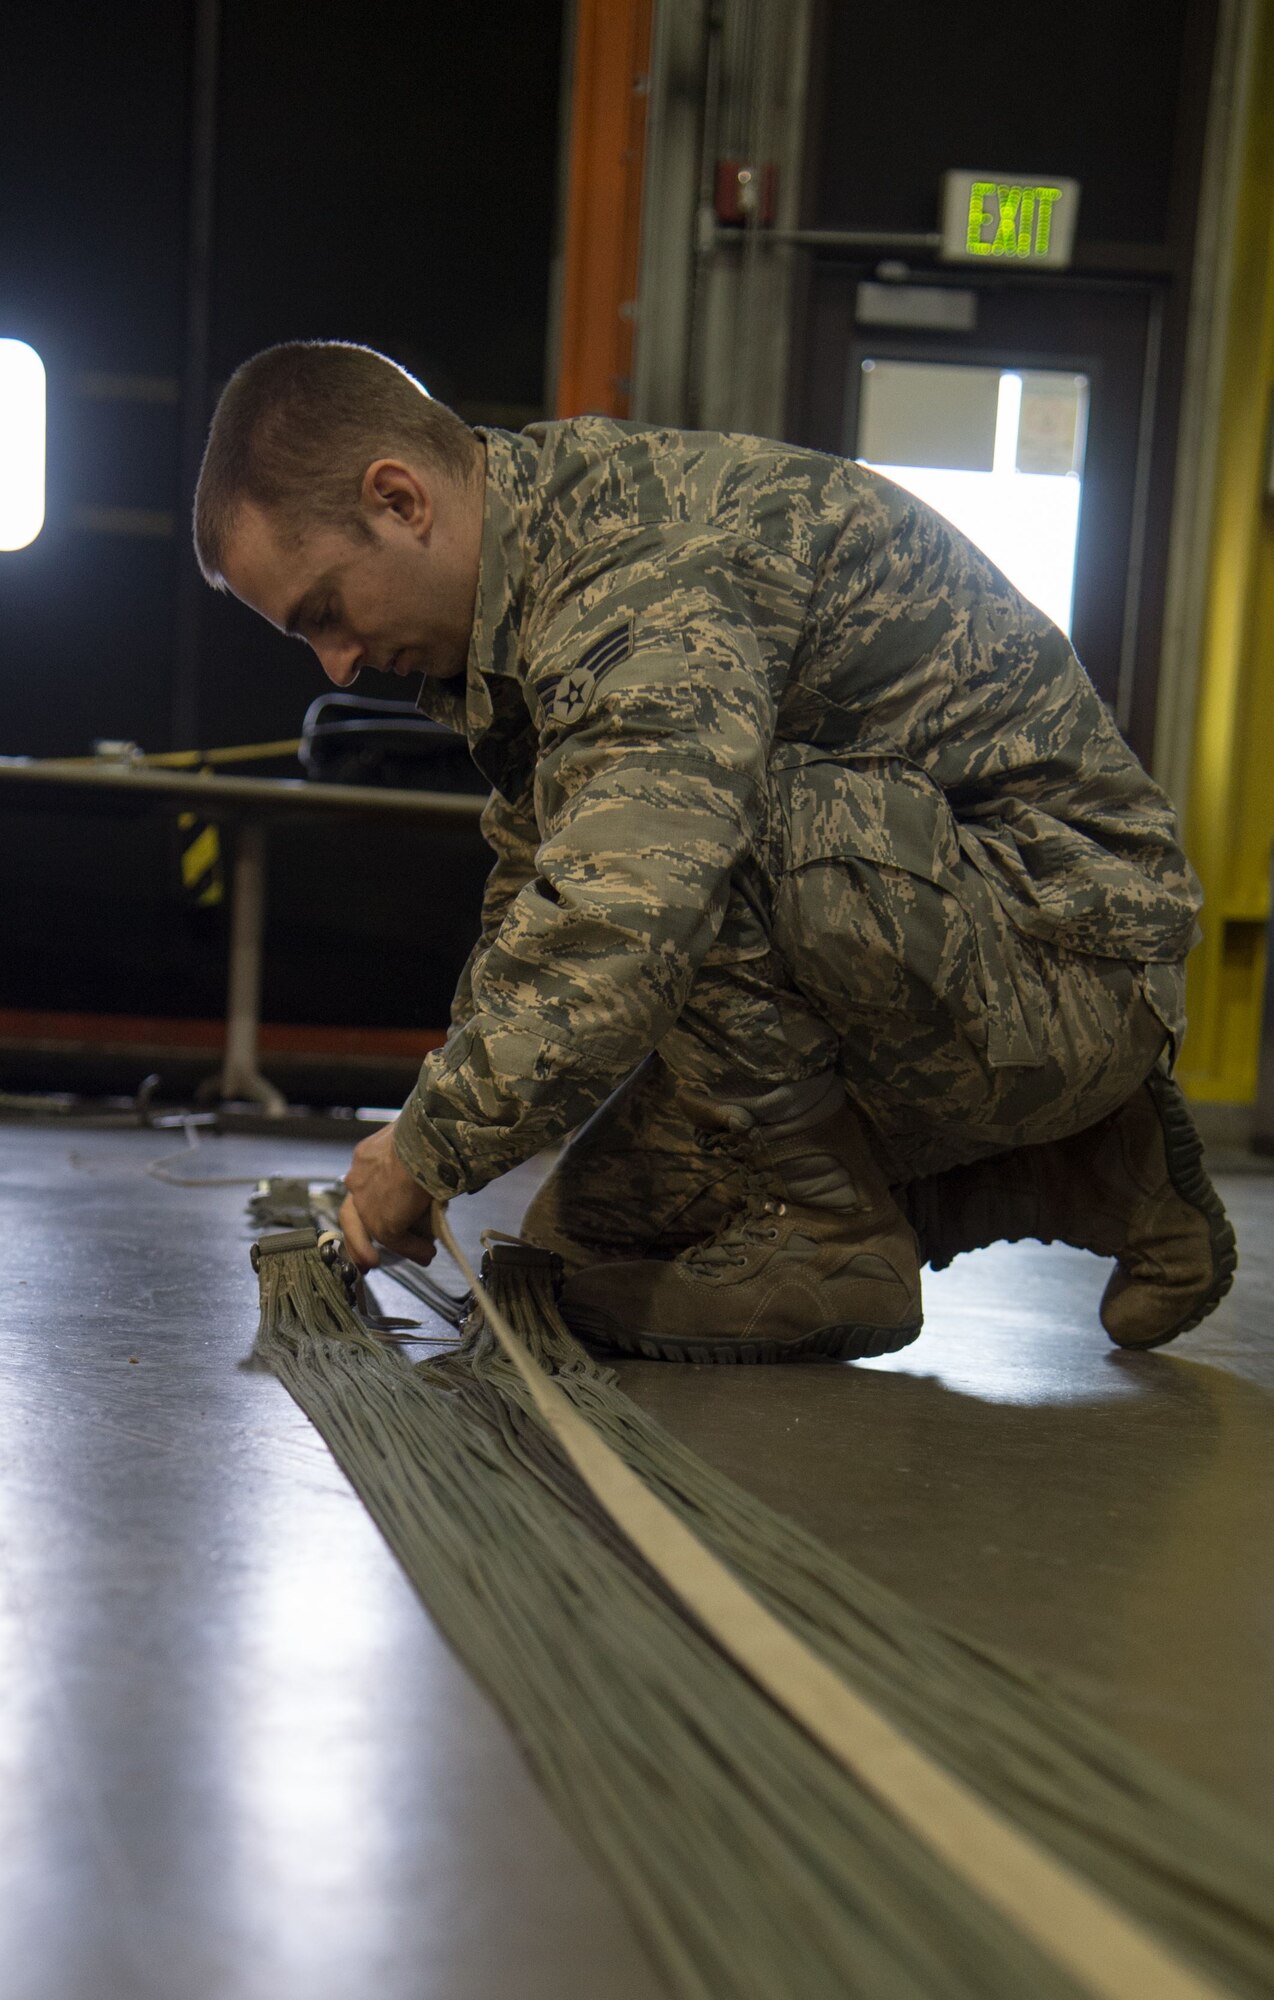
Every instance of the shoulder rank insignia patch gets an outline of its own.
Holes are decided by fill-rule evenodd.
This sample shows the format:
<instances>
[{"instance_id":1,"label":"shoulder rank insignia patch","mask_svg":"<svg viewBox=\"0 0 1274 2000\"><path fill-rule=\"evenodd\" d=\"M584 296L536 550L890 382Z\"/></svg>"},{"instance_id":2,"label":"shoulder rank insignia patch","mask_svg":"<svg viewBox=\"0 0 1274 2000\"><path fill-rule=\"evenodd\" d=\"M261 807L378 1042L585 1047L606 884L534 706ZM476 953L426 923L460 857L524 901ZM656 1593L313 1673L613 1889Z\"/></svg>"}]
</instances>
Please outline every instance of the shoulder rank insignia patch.
<instances>
[{"instance_id":1,"label":"shoulder rank insignia patch","mask_svg":"<svg viewBox=\"0 0 1274 2000\"><path fill-rule=\"evenodd\" d=\"M590 706L598 684L607 672L632 654L633 646L633 629L630 621L605 634L588 647L575 664L560 676L547 710L547 719L553 722L570 725L582 718Z\"/></svg>"}]
</instances>

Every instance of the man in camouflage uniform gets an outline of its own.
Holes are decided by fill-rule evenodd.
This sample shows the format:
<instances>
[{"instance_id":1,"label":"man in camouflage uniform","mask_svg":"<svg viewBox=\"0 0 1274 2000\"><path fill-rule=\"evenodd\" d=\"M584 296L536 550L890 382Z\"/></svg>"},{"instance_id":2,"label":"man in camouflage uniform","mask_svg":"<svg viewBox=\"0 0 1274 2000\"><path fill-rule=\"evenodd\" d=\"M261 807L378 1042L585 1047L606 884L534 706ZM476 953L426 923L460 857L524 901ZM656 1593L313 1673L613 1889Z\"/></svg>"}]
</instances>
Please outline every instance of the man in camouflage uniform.
<instances>
[{"instance_id":1,"label":"man in camouflage uniform","mask_svg":"<svg viewBox=\"0 0 1274 2000\"><path fill-rule=\"evenodd\" d=\"M901 489L852 463L750 438L676 433L594 419L472 434L473 464L431 459L431 443L356 418L365 371L392 365L360 349L275 349L240 370L215 418L195 516L204 573L310 642L341 685L364 665L425 668L420 707L465 736L493 791L483 825L497 856L446 1046L430 1057L396 1125L356 1153L344 1221L361 1262L379 1240L427 1256L426 1205L479 1187L547 1145L576 1133L527 1215L523 1233L565 1259L564 1313L579 1330L619 1350L732 1359L885 1352L920 1329L919 1266L1004 1237L1063 1238L1119 1260L1102 1305L1107 1331L1123 1345L1154 1346L1199 1321L1229 1286L1234 1243L1167 1065L1182 1027L1182 970L1199 898L1166 802L1125 747L1063 635L966 541ZM330 419L332 452L352 453L347 521L307 519L297 463L262 470L256 438L321 440Z\"/></svg>"}]
</instances>

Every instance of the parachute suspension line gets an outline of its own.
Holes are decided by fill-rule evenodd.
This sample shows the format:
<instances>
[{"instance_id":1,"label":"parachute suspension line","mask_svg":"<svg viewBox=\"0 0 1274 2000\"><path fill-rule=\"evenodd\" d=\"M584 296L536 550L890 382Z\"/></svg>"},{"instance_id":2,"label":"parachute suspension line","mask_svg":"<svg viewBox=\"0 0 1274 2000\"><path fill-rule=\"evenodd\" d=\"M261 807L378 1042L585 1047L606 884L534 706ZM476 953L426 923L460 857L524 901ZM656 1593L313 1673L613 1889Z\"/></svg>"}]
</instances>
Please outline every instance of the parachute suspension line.
<instances>
[{"instance_id":1,"label":"parachute suspension line","mask_svg":"<svg viewBox=\"0 0 1274 2000\"><path fill-rule=\"evenodd\" d=\"M555 1311L552 1258L526 1245L495 1245L475 1275L440 1210L435 1229L473 1287L477 1303L457 1346L417 1362L387 1344L354 1309L356 1290L337 1237L302 1226L255 1245L262 1314L253 1358L276 1374L322 1433L450 1642L505 1715L554 1809L611 1880L678 2000L768 2000L781 1991L809 2000L1021 2000L1207 2000L1274 1991L1270 1849L1233 1814L1064 1703L1036 1678L925 1618L708 1466L646 1415L572 1337Z\"/></svg>"}]
</instances>

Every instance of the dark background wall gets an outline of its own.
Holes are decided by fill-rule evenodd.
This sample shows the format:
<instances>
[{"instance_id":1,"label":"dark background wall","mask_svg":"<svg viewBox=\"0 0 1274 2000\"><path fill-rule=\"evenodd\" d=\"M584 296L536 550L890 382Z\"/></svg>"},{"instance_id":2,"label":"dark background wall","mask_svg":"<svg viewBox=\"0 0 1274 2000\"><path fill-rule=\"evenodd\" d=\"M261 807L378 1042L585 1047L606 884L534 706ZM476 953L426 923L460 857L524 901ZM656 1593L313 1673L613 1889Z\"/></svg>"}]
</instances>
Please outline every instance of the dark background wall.
<instances>
[{"instance_id":1,"label":"dark background wall","mask_svg":"<svg viewBox=\"0 0 1274 2000\"><path fill-rule=\"evenodd\" d=\"M313 659L234 605L193 584L183 443L192 350L189 313L196 35L209 10L154 0L52 9L25 1L6 10L0 137L0 332L32 342L50 374L47 528L27 551L0 556L0 753L81 754L104 735L166 750L182 721L202 746L296 735L306 703L325 686ZM217 24L208 316L202 425L217 387L244 356L278 339L314 336L360 339L394 354L470 418L520 425L541 414L558 147L561 8L555 4L362 8L329 0L224 0ZM167 825L6 813L0 819L0 1007L215 1016L222 1005L224 916L183 911L175 894L175 840ZM472 931L486 857L477 838L366 832L280 834L273 845L266 1018L403 1027L439 1027ZM193 637L182 638L183 605L193 608Z\"/></svg>"},{"instance_id":2,"label":"dark background wall","mask_svg":"<svg viewBox=\"0 0 1274 2000\"><path fill-rule=\"evenodd\" d=\"M908 231L937 227L937 189L945 169L986 167L1072 176L1083 184L1077 262L1085 244L1167 246L1188 222L1193 200L1191 128L1205 109L1215 8L1209 0L1073 0L1064 9L1042 4L1004 9L981 0L939 7L930 0L894 0L890 7L864 8L830 0L823 13L815 118L821 138L812 178L814 226Z\"/></svg>"},{"instance_id":3,"label":"dark background wall","mask_svg":"<svg viewBox=\"0 0 1274 2000\"><path fill-rule=\"evenodd\" d=\"M558 163L562 6L498 0L386 10L334 0L127 0L115 10L17 0L6 10L0 94L0 331L33 341L50 369L48 527L30 550L0 557L0 752L84 753L96 736L132 737L151 749L291 736L322 680L309 656L197 582L188 545L189 457L218 385L242 357L271 341L305 335L352 337L385 348L470 418L521 425L541 412ZM1117 308L1140 355L1152 313L1161 327L1132 736L1144 752L1149 740L1189 269L1215 8L1213 0L1078 0L1065 12L906 0L872 10L831 0L819 10L805 222L907 232L935 226L940 173L951 165L1071 173L1084 184L1074 282L1097 333ZM6 811L0 818L0 1007L216 1017L224 979L223 914L184 911L176 895L176 841L163 822L109 823ZM478 839L370 831L281 833L274 842L265 1016L273 1021L438 1028L473 927L486 860ZM794 434L840 449L845 358L859 268L812 256ZM206 314L190 312L193 197L200 26L216 16ZM1110 426L1138 432L1135 381ZM1107 541L1098 507L1088 501L1088 534ZM999 280L998 313L1012 313L1012 280Z\"/></svg>"}]
</instances>

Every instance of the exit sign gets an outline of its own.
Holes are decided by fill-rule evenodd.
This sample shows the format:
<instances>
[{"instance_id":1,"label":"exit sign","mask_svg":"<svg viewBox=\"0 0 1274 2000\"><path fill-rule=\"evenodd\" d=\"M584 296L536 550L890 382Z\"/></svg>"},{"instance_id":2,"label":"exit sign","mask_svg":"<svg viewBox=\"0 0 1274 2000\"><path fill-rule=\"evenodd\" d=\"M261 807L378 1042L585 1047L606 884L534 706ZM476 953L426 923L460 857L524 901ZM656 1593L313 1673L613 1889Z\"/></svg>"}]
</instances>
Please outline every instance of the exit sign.
<instances>
[{"instance_id":1,"label":"exit sign","mask_svg":"<svg viewBox=\"0 0 1274 2000\"><path fill-rule=\"evenodd\" d=\"M1067 177L1029 177L952 171L943 176L942 257L952 262L1063 267L1069 265L1079 202L1080 183Z\"/></svg>"}]
</instances>

